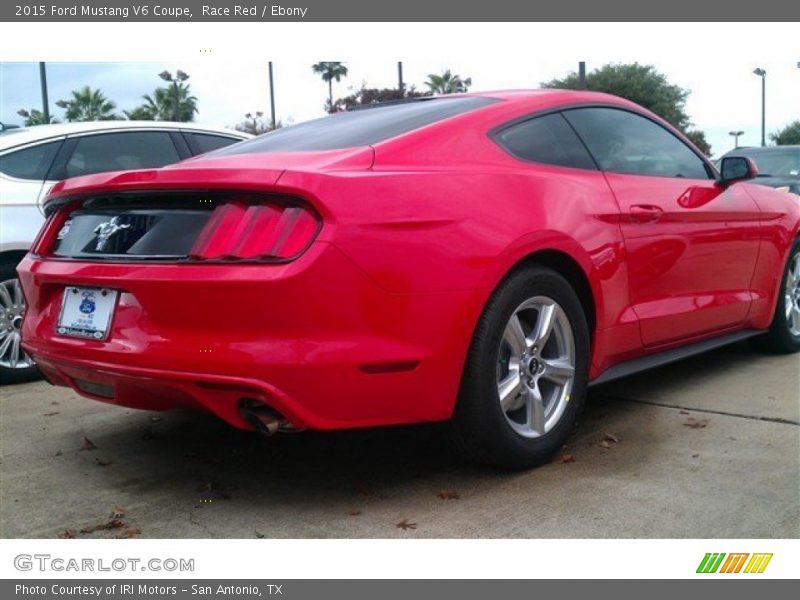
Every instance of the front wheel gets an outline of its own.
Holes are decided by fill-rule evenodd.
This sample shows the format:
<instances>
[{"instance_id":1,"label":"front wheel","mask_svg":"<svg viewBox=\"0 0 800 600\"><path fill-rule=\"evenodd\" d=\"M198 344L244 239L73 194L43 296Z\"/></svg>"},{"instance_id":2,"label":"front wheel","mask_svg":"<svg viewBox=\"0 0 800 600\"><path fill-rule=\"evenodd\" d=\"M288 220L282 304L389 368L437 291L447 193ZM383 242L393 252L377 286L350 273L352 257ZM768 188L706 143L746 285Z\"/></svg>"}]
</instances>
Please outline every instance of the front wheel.
<instances>
[{"instance_id":1,"label":"front wheel","mask_svg":"<svg viewBox=\"0 0 800 600\"><path fill-rule=\"evenodd\" d=\"M781 353L789 353L800 352L800 238L793 245L783 276L781 292L778 297L775 315L769 330L765 334L753 339L754 344L759 348L767 351Z\"/></svg>"},{"instance_id":2,"label":"front wheel","mask_svg":"<svg viewBox=\"0 0 800 600\"><path fill-rule=\"evenodd\" d=\"M16 261L6 260L0 266L0 383L5 384L32 381L40 377L38 370L33 361L22 349L20 329L26 306L19 281L16 277Z\"/></svg>"},{"instance_id":3,"label":"front wheel","mask_svg":"<svg viewBox=\"0 0 800 600\"><path fill-rule=\"evenodd\" d=\"M542 267L528 267L511 274L493 294L477 326L469 352L452 426L454 441L458 450L472 460L507 468L528 468L546 462L561 448L573 427L582 407L587 385L590 343L587 321L576 293L567 281L555 271Z\"/></svg>"}]
</instances>

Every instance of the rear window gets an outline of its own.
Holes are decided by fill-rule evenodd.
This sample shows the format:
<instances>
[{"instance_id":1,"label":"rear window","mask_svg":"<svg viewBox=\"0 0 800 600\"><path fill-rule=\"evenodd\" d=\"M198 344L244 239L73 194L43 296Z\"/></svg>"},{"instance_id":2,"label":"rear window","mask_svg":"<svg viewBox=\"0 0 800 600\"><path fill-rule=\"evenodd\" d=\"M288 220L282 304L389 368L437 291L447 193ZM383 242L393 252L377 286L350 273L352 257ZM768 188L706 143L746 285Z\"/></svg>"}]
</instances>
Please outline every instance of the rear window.
<instances>
[{"instance_id":1,"label":"rear window","mask_svg":"<svg viewBox=\"0 0 800 600\"><path fill-rule=\"evenodd\" d=\"M495 98L471 97L440 98L367 108L332 115L274 131L215 152L215 156L256 153L302 151L322 151L374 144L447 118L495 103Z\"/></svg>"}]
</instances>

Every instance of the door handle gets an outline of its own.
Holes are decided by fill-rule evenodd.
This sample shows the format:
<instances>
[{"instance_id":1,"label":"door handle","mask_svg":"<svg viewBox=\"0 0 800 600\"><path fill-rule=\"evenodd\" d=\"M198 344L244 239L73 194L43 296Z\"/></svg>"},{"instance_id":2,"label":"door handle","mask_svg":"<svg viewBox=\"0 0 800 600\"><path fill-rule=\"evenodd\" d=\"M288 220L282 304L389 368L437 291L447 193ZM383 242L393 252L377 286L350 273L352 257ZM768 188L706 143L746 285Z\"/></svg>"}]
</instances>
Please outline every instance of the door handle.
<instances>
[{"instance_id":1,"label":"door handle","mask_svg":"<svg viewBox=\"0 0 800 600\"><path fill-rule=\"evenodd\" d=\"M657 221L661 219L663 215L663 211L660 207L652 205L633 205L630 209L630 217L633 222L642 223L648 223Z\"/></svg>"}]
</instances>

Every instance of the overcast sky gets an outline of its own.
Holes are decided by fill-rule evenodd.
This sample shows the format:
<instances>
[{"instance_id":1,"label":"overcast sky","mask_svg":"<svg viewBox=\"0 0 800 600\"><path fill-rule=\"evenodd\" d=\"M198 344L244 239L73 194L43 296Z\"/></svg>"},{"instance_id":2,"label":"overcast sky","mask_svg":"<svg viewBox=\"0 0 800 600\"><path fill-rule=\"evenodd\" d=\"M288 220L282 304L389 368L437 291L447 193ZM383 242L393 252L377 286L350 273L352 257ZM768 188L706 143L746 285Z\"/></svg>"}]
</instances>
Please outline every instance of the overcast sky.
<instances>
[{"instance_id":1,"label":"overcast sky","mask_svg":"<svg viewBox=\"0 0 800 600\"><path fill-rule=\"evenodd\" d=\"M732 148L731 130L745 130L739 142L744 145L758 145L760 141L760 79L751 73L756 66L767 69L767 133L772 132L800 116L800 44L796 56L773 53L752 64L739 60L734 63L720 59L722 51L713 56L691 59L658 55L657 60L648 60L647 51L642 51L640 62L653 64L674 83L692 90L686 108L697 127L705 132L716 156ZM98 88L121 109L131 109L141 102L141 97L163 83L156 75L163 70L180 68L190 74L192 91L199 99L197 121L211 125L234 126L246 112L261 110L269 114L267 63L263 61L220 58L163 63L157 62L73 63L48 62L47 68L51 109L59 118L64 113L53 105L57 99L68 97L70 91L86 85ZM473 80L473 91L516 88L535 88L542 82L575 69L574 61L547 55L539 60L533 58L521 64L498 63L497 57L439 60L413 60L404 62L404 80L421 88L428 73L439 73L448 68ZM309 60L278 60L274 63L277 117L285 122L298 122L322 115L328 87L311 70ZM0 122L21 124L22 120L16 113L20 108L41 108L38 63L0 63ZM334 96L349 94L364 84L370 87L392 87L397 85L396 62L384 60L345 60L350 72L347 78L334 86ZM608 54L588 64L589 71L606 62L628 61L631 57Z\"/></svg>"}]
</instances>

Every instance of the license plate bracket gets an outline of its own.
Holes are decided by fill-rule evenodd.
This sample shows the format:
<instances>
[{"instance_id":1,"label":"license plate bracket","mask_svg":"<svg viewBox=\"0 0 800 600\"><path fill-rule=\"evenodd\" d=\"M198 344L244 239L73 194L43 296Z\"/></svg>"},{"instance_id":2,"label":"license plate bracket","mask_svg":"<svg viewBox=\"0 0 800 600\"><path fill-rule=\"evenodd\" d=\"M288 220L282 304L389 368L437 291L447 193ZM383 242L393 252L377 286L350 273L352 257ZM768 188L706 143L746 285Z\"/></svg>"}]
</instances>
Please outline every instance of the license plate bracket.
<instances>
[{"instance_id":1,"label":"license plate bracket","mask_svg":"<svg viewBox=\"0 0 800 600\"><path fill-rule=\"evenodd\" d=\"M107 338L117 303L118 291L105 288L67 286L64 290L61 309L56 329L58 335L102 341Z\"/></svg>"}]
</instances>

